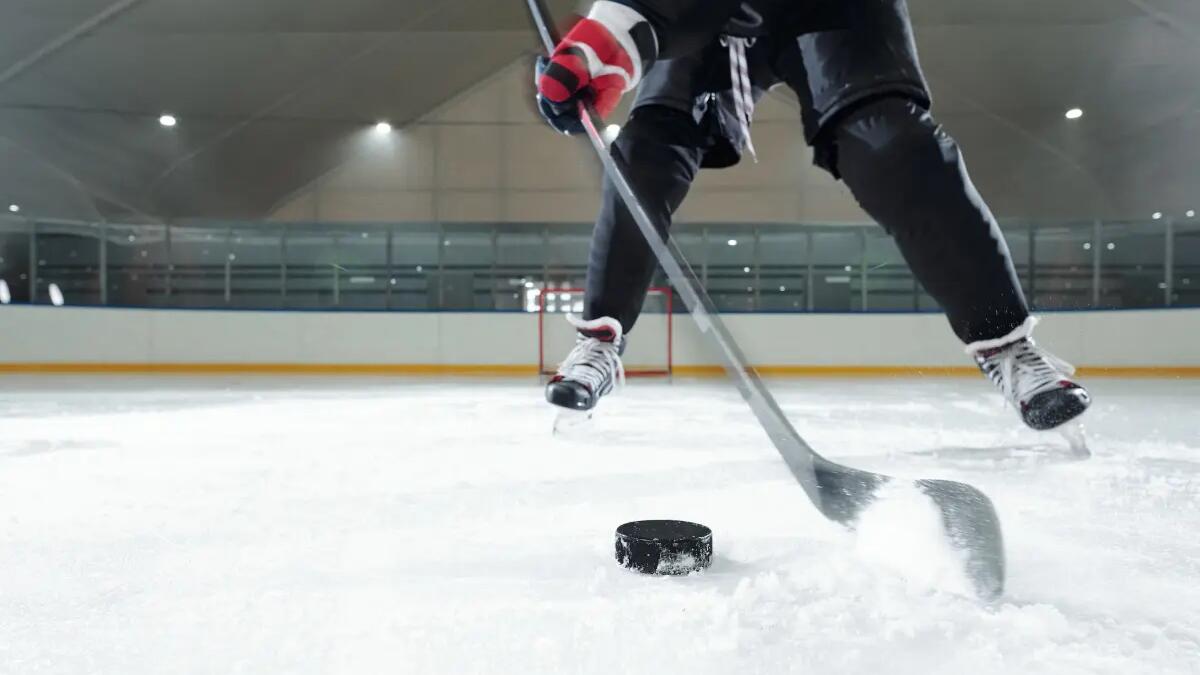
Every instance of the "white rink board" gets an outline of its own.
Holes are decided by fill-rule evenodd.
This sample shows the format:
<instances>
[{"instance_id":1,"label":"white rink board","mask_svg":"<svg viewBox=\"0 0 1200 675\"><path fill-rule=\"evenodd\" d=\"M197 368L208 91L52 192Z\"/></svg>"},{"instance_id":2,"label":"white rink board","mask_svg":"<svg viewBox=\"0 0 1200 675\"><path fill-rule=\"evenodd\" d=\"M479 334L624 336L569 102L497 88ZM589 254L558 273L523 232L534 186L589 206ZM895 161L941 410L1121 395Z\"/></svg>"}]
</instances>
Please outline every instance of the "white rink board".
<instances>
[{"instance_id":1,"label":"white rink board","mask_svg":"<svg viewBox=\"0 0 1200 675\"><path fill-rule=\"evenodd\" d=\"M538 343L537 313L323 312L260 312L109 309L0 306L0 363L95 363L174 364L185 363L506 365L536 368ZM731 314L725 320L753 364L788 366L961 366L970 364L944 318L937 314ZM1036 334L1039 342L1078 366L1200 367L1200 309L1047 313ZM687 315L677 311L674 318L675 366L705 366L719 363ZM655 348L661 344L652 321L632 332L631 349ZM549 325L563 320L547 315Z\"/></svg>"}]
</instances>

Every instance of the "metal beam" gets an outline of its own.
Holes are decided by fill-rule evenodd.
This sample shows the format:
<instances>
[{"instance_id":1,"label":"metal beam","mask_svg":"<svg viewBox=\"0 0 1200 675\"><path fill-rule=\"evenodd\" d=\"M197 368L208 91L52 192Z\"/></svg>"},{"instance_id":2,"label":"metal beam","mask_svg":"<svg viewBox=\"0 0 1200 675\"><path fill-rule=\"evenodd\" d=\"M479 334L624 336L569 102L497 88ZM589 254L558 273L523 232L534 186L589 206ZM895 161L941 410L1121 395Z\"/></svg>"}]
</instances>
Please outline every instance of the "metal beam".
<instances>
[{"instance_id":1,"label":"metal beam","mask_svg":"<svg viewBox=\"0 0 1200 675\"><path fill-rule=\"evenodd\" d=\"M36 221L29 221L29 305L37 304L38 267L39 267L38 257L37 234L38 227Z\"/></svg>"},{"instance_id":2,"label":"metal beam","mask_svg":"<svg viewBox=\"0 0 1200 675\"><path fill-rule=\"evenodd\" d=\"M814 273L815 269L814 262L814 251L815 239L813 231L806 232L806 249L807 253L806 270L806 307L807 311L811 312L815 310L815 300L814 296L815 288Z\"/></svg>"},{"instance_id":3,"label":"metal beam","mask_svg":"<svg viewBox=\"0 0 1200 675\"><path fill-rule=\"evenodd\" d=\"M1097 308L1100 306L1101 294L1101 281L1102 277L1101 273L1102 257L1102 226L1100 221L1094 221L1093 225L1092 242L1092 308Z\"/></svg>"},{"instance_id":4,"label":"metal beam","mask_svg":"<svg viewBox=\"0 0 1200 675\"><path fill-rule=\"evenodd\" d=\"M100 27L100 26L126 11L144 0L120 0L104 9L73 28L53 39L0 73L0 88L32 67L66 47L78 39Z\"/></svg>"},{"instance_id":5,"label":"metal beam","mask_svg":"<svg viewBox=\"0 0 1200 675\"><path fill-rule=\"evenodd\" d=\"M1174 274L1174 220L1167 218L1165 226L1164 267L1164 304L1169 307L1173 305Z\"/></svg>"},{"instance_id":6,"label":"metal beam","mask_svg":"<svg viewBox=\"0 0 1200 675\"><path fill-rule=\"evenodd\" d=\"M100 288L99 301L102 306L108 306L108 301L109 284L108 275L108 242L107 223L101 222L99 225L99 278Z\"/></svg>"},{"instance_id":7,"label":"metal beam","mask_svg":"<svg viewBox=\"0 0 1200 675\"><path fill-rule=\"evenodd\" d=\"M860 289L861 311L866 312L868 310L868 241L865 227L859 230L860 248Z\"/></svg>"}]
</instances>

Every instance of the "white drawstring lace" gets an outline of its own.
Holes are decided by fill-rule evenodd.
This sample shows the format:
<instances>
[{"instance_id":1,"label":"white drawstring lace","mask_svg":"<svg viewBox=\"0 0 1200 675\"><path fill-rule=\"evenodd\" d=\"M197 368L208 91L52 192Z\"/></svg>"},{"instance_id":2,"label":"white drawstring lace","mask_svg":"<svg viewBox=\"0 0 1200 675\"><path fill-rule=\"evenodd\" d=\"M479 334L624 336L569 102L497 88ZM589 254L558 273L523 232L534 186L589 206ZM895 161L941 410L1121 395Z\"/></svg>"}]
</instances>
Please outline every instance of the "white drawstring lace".
<instances>
[{"instance_id":1,"label":"white drawstring lace","mask_svg":"<svg viewBox=\"0 0 1200 675\"><path fill-rule=\"evenodd\" d=\"M1019 326L1008 334L998 338L974 342L967 345L965 351L974 357L982 370L1003 394L1006 401L1020 409L1020 403L1045 390L1057 385L1058 381L1075 373L1073 365L1036 346L1031 334L1039 322L1036 317L1030 316Z\"/></svg>"},{"instance_id":2,"label":"white drawstring lace","mask_svg":"<svg viewBox=\"0 0 1200 675\"><path fill-rule=\"evenodd\" d=\"M614 384L622 387L625 382L625 372L620 355L620 345L622 338L622 327L616 320L606 317L590 321L584 321L568 313L567 320L579 331L607 330L613 333L613 340L607 341L579 333L575 347L559 367L557 374L565 379L581 383L595 394L604 394L611 390Z\"/></svg>"},{"instance_id":3,"label":"white drawstring lace","mask_svg":"<svg viewBox=\"0 0 1200 675\"><path fill-rule=\"evenodd\" d=\"M1024 338L1018 342L990 356L983 357L983 367L995 385L1001 390L1008 401L1015 404L1028 398L1051 385L1055 385L1064 376L1074 375L1075 367L1064 360L1037 347L1031 338Z\"/></svg>"},{"instance_id":4,"label":"white drawstring lace","mask_svg":"<svg viewBox=\"0 0 1200 675\"><path fill-rule=\"evenodd\" d=\"M755 38L744 38L729 36L722 36L721 41L729 50L730 70L736 114L738 118L741 132L746 143L746 148L756 163L758 162L756 151L752 140L750 128L753 120L754 102L752 85L749 74L746 52L755 42Z\"/></svg>"},{"instance_id":5,"label":"white drawstring lace","mask_svg":"<svg viewBox=\"0 0 1200 675\"><path fill-rule=\"evenodd\" d=\"M1026 339L1000 353L1000 370L1003 375L1001 389L1009 400L1024 400L1040 390L1059 382L1064 375L1071 376L1075 374L1075 367L1050 353L1039 349L1032 339Z\"/></svg>"}]
</instances>

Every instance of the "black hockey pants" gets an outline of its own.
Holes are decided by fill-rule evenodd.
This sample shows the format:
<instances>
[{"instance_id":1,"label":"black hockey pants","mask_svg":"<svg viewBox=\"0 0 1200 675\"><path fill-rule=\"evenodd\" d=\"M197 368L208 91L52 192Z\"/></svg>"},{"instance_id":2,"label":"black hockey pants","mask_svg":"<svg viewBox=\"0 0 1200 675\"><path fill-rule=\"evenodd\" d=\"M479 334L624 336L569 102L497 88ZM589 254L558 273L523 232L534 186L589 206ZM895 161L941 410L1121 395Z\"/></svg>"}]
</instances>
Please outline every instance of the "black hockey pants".
<instances>
[{"instance_id":1,"label":"black hockey pants","mask_svg":"<svg viewBox=\"0 0 1200 675\"><path fill-rule=\"evenodd\" d=\"M865 211L892 235L917 279L944 310L956 335L965 343L1002 337L1019 327L1029 315L1006 244L996 222L970 180L957 145L922 106L903 97L886 97L859 105L824 131L835 169ZM659 105L637 109L615 143L630 180L660 232L665 232L696 176L704 155L705 138L689 115ZM601 212L594 231L588 271L585 319L609 316L618 319L628 333L635 325L657 262L612 184L605 180Z\"/></svg>"}]
</instances>

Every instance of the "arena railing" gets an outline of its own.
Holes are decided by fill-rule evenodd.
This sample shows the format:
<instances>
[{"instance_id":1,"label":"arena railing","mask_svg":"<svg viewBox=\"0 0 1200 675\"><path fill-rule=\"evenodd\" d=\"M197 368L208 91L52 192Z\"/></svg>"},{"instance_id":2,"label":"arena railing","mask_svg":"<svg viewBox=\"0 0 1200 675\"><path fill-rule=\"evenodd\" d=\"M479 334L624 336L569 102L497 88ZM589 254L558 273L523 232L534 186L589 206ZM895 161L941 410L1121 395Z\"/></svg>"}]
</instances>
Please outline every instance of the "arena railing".
<instances>
[{"instance_id":1,"label":"arena railing","mask_svg":"<svg viewBox=\"0 0 1200 675\"><path fill-rule=\"evenodd\" d=\"M589 224L533 223L396 223L392 224L280 223L96 223L4 216L0 226L0 303L200 309L434 311L538 311L530 299L532 289L580 287L585 283ZM875 225L759 224L679 224L673 232L721 311L729 312L937 312L936 304L914 279L892 239ZM1162 217L1120 222L1007 222L1002 225L1021 282L1035 310L1133 309L1200 306L1200 219Z\"/></svg>"}]
</instances>

